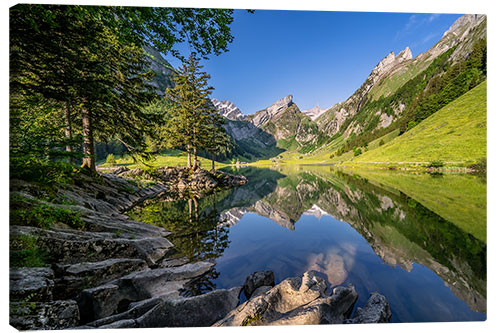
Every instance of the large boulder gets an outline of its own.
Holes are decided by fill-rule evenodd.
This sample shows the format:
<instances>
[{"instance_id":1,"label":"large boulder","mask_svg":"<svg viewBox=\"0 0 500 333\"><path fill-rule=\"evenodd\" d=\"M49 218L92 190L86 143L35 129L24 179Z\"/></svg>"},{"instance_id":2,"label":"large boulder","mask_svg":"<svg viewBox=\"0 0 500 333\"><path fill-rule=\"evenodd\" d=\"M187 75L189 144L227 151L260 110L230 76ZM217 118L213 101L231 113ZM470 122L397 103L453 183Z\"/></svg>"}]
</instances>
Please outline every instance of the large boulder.
<instances>
[{"instance_id":1,"label":"large boulder","mask_svg":"<svg viewBox=\"0 0 500 333\"><path fill-rule=\"evenodd\" d=\"M391 313L389 305L385 297L375 292L376 293L371 293L370 297L363 308L357 308L353 318L346 320L345 323L385 323L389 322L391 317Z\"/></svg>"},{"instance_id":2,"label":"large boulder","mask_svg":"<svg viewBox=\"0 0 500 333\"><path fill-rule=\"evenodd\" d=\"M230 311L236 307L239 301L239 295L241 291L241 287L237 287L227 290L216 290L206 294L187 298L179 297L166 299L142 316L137 319L137 327L145 328L158 327L198 327L209 326L224 317Z\"/></svg>"},{"instance_id":3,"label":"large boulder","mask_svg":"<svg viewBox=\"0 0 500 333\"><path fill-rule=\"evenodd\" d=\"M267 270L268 271L261 270L263 271L257 271L253 273L247 277L243 286L244 294L249 299L256 289L263 286L274 286L275 282L275 277L273 271Z\"/></svg>"},{"instance_id":4,"label":"large boulder","mask_svg":"<svg viewBox=\"0 0 500 333\"><path fill-rule=\"evenodd\" d=\"M329 324L338 324L343 323L346 317L348 317L352 310L352 308L357 299L357 294L353 286L351 285L347 287L340 286L334 289L331 296L319 298L309 303L299 307L280 316L276 319L265 323L268 325L306 325Z\"/></svg>"},{"instance_id":5,"label":"large boulder","mask_svg":"<svg viewBox=\"0 0 500 333\"><path fill-rule=\"evenodd\" d=\"M302 278L295 277L286 279L260 296L253 297L232 311L223 319L214 324L214 326L240 326L263 325L280 325L341 323L348 317L357 298L357 294L353 286L336 288L330 297L325 294L327 287L326 282L312 271L308 271L303 274Z\"/></svg>"}]
</instances>

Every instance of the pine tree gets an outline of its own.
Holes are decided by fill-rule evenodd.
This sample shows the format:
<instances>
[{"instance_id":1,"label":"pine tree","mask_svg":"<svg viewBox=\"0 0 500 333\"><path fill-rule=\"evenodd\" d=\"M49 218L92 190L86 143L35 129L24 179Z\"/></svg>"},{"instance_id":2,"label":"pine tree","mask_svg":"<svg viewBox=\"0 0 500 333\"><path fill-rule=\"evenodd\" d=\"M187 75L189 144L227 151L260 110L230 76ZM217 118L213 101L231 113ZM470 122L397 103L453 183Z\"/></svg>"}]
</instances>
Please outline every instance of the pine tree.
<instances>
[{"instance_id":1,"label":"pine tree","mask_svg":"<svg viewBox=\"0 0 500 333\"><path fill-rule=\"evenodd\" d=\"M220 130L221 129L222 119L218 112L213 106L209 98L210 94L214 89L208 85L209 74L201 71L202 67L197 59L192 54L187 61L178 71L174 79L176 86L166 90L166 96L169 106L166 117L167 121L162 133L162 138L164 147L169 148L176 148L185 147L187 154L187 167L195 169L199 166L197 157L200 148L215 154L220 150L222 145L227 145L226 140ZM213 143L218 142L218 145Z\"/></svg>"},{"instance_id":2,"label":"pine tree","mask_svg":"<svg viewBox=\"0 0 500 333\"><path fill-rule=\"evenodd\" d=\"M209 109L207 110L209 115L209 124L205 128L203 149L210 154L212 164L211 171L215 170L215 156L222 154L229 152L233 144L230 137L226 132L223 126L225 120L220 114L217 109L216 110L210 101L209 104Z\"/></svg>"}]
</instances>

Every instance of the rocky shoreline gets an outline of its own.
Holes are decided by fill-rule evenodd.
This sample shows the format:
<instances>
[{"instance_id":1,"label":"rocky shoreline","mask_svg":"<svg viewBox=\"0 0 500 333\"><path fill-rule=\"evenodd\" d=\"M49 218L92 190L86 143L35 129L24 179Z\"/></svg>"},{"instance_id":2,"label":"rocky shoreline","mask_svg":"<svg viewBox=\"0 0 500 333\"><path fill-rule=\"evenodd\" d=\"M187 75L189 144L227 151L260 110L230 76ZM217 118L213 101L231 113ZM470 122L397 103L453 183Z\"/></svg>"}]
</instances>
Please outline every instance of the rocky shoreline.
<instances>
[{"instance_id":1,"label":"rocky shoreline","mask_svg":"<svg viewBox=\"0 0 500 333\"><path fill-rule=\"evenodd\" d=\"M246 178L218 172L198 171L192 174L178 168L161 168L153 173L122 169L113 174L100 174L100 182L84 174L72 187L59 187L56 194L72 204L48 204L79 212L84 228L75 229L63 224L54 225L47 229L30 226L10 225L10 244L23 237L29 237L35 241L38 247L50 254L46 267L10 267L10 324L20 330L86 328L164 327L291 324L310 323L372 322L389 320L390 312L385 298L379 295L360 312L352 319L347 319L358 296L353 287L337 287L332 295L326 295L326 282L308 271L302 278L289 278L274 286L273 272L256 272L250 276L244 286L214 291L202 295L186 297L184 292L189 283L210 271L215 264L211 262L190 262L179 255L168 238L170 232L154 225L133 221L123 213L145 200L166 192L191 190L203 192L221 187L241 185L246 182ZM11 180L11 192L27 198L36 198L40 189L27 182ZM238 306L240 293L244 288L248 301ZM376 320L364 318L366 312L379 314ZM125 179L130 175L151 181ZM317 313L312 315L304 317L304 313Z\"/></svg>"}]
</instances>

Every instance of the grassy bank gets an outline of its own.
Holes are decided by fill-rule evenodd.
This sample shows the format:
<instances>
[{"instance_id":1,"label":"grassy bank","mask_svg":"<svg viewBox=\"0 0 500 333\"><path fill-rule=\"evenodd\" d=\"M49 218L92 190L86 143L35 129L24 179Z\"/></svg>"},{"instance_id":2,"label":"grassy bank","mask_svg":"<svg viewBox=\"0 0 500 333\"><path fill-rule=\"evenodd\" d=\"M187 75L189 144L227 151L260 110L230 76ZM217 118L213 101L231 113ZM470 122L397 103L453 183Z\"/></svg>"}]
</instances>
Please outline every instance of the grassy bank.
<instances>
[{"instance_id":1,"label":"grassy bank","mask_svg":"<svg viewBox=\"0 0 500 333\"><path fill-rule=\"evenodd\" d=\"M138 161L134 161L132 157L128 156L121 157L116 159L116 164L111 164L105 163L99 164L99 168L103 169L108 168L119 166L124 166L130 169L141 168L146 168L151 167L155 168L165 166L169 166L182 167L187 165L187 157L186 152L178 150L170 150L167 152L162 154L155 157L151 160L144 163ZM211 160L206 158L198 157L198 159L201 163L201 167L205 169L211 169L212 164ZM215 161L215 167L218 168L223 167L228 165Z\"/></svg>"},{"instance_id":2,"label":"grassy bank","mask_svg":"<svg viewBox=\"0 0 500 333\"><path fill-rule=\"evenodd\" d=\"M418 166L428 164L432 162L441 162L446 166L457 168L470 166L486 156L486 81L447 105L409 131L378 148L364 153L345 163L360 166L391 166L389 165Z\"/></svg>"}]
</instances>

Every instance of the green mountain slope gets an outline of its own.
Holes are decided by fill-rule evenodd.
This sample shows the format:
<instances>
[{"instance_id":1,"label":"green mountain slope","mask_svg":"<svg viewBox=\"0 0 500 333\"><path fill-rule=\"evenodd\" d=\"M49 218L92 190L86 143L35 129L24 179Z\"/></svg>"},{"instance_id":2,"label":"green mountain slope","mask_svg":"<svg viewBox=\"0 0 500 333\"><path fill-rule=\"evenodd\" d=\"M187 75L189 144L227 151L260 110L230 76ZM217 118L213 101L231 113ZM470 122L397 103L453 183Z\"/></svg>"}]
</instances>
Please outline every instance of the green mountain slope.
<instances>
[{"instance_id":1,"label":"green mountain slope","mask_svg":"<svg viewBox=\"0 0 500 333\"><path fill-rule=\"evenodd\" d=\"M464 15L456 21L437 43L428 51L413 58L408 47L396 56L392 52L380 61L360 88L348 99L327 111L315 120L321 132L330 137L341 135L343 139L342 145L331 152L338 156L345 154L352 155L355 149L397 130L404 132L481 82L486 79L486 17L481 15Z\"/></svg>"},{"instance_id":2,"label":"green mountain slope","mask_svg":"<svg viewBox=\"0 0 500 333\"><path fill-rule=\"evenodd\" d=\"M486 81L447 105L401 136L376 149L362 154L355 158L352 162L426 162L438 160L457 163L471 163L486 156Z\"/></svg>"}]
</instances>

